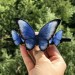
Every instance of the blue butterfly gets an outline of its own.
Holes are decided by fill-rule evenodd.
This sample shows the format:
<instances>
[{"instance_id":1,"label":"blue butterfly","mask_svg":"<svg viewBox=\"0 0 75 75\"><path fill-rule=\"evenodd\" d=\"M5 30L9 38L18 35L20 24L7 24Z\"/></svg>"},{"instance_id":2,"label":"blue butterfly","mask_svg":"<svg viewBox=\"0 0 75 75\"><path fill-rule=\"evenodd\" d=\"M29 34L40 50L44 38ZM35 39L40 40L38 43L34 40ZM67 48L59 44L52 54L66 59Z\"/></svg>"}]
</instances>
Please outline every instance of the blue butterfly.
<instances>
[{"instance_id":1,"label":"blue butterfly","mask_svg":"<svg viewBox=\"0 0 75 75\"><path fill-rule=\"evenodd\" d=\"M11 33L12 34L12 38L14 41L15 45L19 45L22 41L20 35L14 30L12 30Z\"/></svg>"},{"instance_id":2,"label":"blue butterfly","mask_svg":"<svg viewBox=\"0 0 75 75\"><path fill-rule=\"evenodd\" d=\"M56 19L49 22L50 22L43 26L40 31L40 30L38 35L35 35L35 33L32 27L26 21L21 20L21 19L17 20L17 23L18 23L20 30L21 33L21 36L18 35L15 31L13 33L11 33L12 34L12 37L16 45L20 44L22 42L23 39L23 43L25 43L27 50L32 50L35 47L35 45L39 45L39 47L41 50L45 50L48 46L49 45L49 41L52 37L54 34L59 24L60 24L60 21L61 21L60 19ZM14 33L15 32L15 33ZM22 39L21 39L22 38Z\"/></svg>"},{"instance_id":3,"label":"blue butterfly","mask_svg":"<svg viewBox=\"0 0 75 75\"><path fill-rule=\"evenodd\" d=\"M61 43L63 32L62 30L59 31L53 36L54 37L49 40L49 44L55 44L56 46Z\"/></svg>"}]
</instances>

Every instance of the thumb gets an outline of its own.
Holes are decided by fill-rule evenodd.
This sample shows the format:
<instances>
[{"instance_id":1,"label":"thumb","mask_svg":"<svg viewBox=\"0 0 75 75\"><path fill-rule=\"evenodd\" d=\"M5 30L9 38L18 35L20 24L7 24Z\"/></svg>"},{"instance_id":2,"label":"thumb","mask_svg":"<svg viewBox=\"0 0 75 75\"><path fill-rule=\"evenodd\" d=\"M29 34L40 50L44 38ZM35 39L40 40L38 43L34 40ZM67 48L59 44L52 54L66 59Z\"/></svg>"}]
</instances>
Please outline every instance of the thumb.
<instances>
[{"instance_id":1,"label":"thumb","mask_svg":"<svg viewBox=\"0 0 75 75\"><path fill-rule=\"evenodd\" d=\"M46 61L49 62L47 61L51 62L50 61L45 55L43 51L42 52L38 46L34 46L36 47L33 49L33 55L36 61L36 65L37 63L41 63Z\"/></svg>"}]
</instances>

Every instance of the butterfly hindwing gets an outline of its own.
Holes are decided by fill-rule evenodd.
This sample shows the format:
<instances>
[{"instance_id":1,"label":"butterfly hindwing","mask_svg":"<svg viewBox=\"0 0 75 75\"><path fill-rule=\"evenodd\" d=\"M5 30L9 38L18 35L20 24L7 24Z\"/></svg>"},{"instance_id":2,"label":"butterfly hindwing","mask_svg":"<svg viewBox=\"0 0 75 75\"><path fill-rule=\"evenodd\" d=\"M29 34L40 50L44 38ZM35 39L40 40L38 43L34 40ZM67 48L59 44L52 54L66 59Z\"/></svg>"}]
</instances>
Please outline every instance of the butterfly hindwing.
<instances>
[{"instance_id":1,"label":"butterfly hindwing","mask_svg":"<svg viewBox=\"0 0 75 75\"><path fill-rule=\"evenodd\" d=\"M35 37L35 33L31 26L26 22L22 20L18 20L19 27L21 32L22 37L24 38L27 49L29 49L29 50L33 48L35 45L35 39L34 41Z\"/></svg>"},{"instance_id":2,"label":"butterfly hindwing","mask_svg":"<svg viewBox=\"0 0 75 75\"><path fill-rule=\"evenodd\" d=\"M11 31L13 42L14 40L15 45L19 45L22 41L21 38L18 33L14 30Z\"/></svg>"},{"instance_id":3,"label":"butterfly hindwing","mask_svg":"<svg viewBox=\"0 0 75 75\"><path fill-rule=\"evenodd\" d=\"M44 39L41 39L39 42L39 46L42 51L43 51L47 48L48 44L48 41Z\"/></svg>"},{"instance_id":4,"label":"butterfly hindwing","mask_svg":"<svg viewBox=\"0 0 75 75\"><path fill-rule=\"evenodd\" d=\"M25 41L26 48L29 50L33 49L35 45L35 40L33 39L29 39Z\"/></svg>"},{"instance_id":5,"label":"butterfly hindwing","mask_svg":"<svg viewBox=\"0 0 75 75\"><path fill-rule=\"evenodd\" d=\"M55 20L53 20L46 24L40 31L38 36L39 36L39 47L40 47L40 49L42 49L45 50L47 47L49 45L47 44L50 38L51 39L52 37L53 36L55 31L56 31L56 29L60 22L60 19L55 19ZM43 41L40 40L42 39ZM42 46L44 45L45 47ZM43 44L42 43L43 42ZM46 43L46 44L45 43ZM42 48L43 47L43 48Z\"/></svg>"},{"instance_id":6,"label":"butterfly hindwing","mask_svg":"<svg viewBox=\"0 0 75 75\"><path fill-rule=\"evenodd\" d=\"M18 20L18 23L22 36L24 36L22 37L26 39L30 38L34 38L35 37L35 33L31 26L25 21L21 20Z\"/></svg>"}]
</instances>

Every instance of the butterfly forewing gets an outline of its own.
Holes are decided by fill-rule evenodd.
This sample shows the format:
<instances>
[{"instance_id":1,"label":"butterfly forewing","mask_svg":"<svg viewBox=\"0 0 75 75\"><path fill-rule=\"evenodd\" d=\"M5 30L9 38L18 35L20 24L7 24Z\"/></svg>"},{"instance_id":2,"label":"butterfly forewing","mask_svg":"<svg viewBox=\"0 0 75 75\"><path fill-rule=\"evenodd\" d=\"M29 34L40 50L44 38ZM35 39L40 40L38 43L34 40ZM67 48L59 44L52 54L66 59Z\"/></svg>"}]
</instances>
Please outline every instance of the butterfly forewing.
<instances>
[{"instance_id":1,"label":"butterfly forewing","mask_svg":"<svg viewBox=\"0 0 75 75\"><path fill-rule=\"evenodd\" d=\"M55 19L57 20L54 20L48 23L41 29L39 33L39 37L42 38L49 40L53 35L56 30L56 29L60 22L60 19Z\"/></svg>"},{"instance_id":2,"label":"butterfly forewing","mask_svg":"<svg viewBox=\"0 0 75 75\"><path fill-rule=\"evenodd\" d=\"M22 35L24 39L33 38L35 37L35 34L31 26L26 22L22 20L18 20L19 27Z\"/></svg>"}]
</instances>

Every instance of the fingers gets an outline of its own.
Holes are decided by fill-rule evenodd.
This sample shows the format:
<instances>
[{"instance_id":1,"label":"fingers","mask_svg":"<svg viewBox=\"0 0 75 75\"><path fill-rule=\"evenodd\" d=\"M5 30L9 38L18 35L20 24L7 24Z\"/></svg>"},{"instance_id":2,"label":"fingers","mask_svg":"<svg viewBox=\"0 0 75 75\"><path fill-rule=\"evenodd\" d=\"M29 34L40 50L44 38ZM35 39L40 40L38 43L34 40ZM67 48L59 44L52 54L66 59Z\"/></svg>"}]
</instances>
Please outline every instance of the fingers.
<instances>
[{"instance_id":1,"label":"fingers","mask_svg":"<svg viewBox=\"0 0 75 75\"><path fill-rule=\"evenodd\" d=\"M20 48L21 54L23 58L25 64L27 68L28 72L32 69L34 68L34 64L30 57L29 56L27 51L25 47L25 45L20 45Z\"/></svg>"},{"instance_id":2,"label":"fingers","mask_svg":"<svg viewBox=\"0 0 75 75\"><path fill-rule=\"evenodd\" d=\"M55 57L59 58L59 56L61 56L58 50L55 45L49 45L48 49L47 47L47 52L50 58L55 56Z\"/></svg>"},{"instance_id":3,"label":"fingers","mask_svg":"<svg viewBox=\"0 0 75 75\"><path fill-rule=\"evenodd\" d=\"M50 61L45 55L43 51L42 52L38 46L35 46L33 50L33 54L36 61L36 65L37 64L48 61L49 63Z\"/></svg>"},{"instance_id":4,"label":"fingers","mask_svg":"<svg viewBox=\"0 0 75 75\"><path fill-rule=\"evenodd\" d=\"M46 61L47 59L44 53L45 52L42 52L38 46L34 46L36 47L33 49L33 54L36 61L36 63ZM35 35L38 35L39 33L40 32L35 32Z\"/></svg>"}]
</instances>

